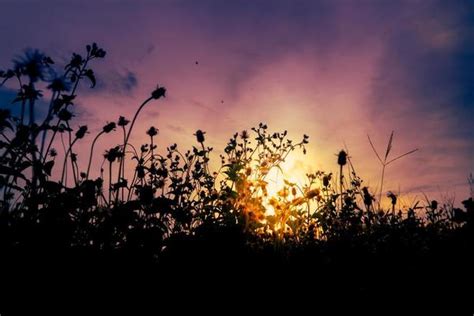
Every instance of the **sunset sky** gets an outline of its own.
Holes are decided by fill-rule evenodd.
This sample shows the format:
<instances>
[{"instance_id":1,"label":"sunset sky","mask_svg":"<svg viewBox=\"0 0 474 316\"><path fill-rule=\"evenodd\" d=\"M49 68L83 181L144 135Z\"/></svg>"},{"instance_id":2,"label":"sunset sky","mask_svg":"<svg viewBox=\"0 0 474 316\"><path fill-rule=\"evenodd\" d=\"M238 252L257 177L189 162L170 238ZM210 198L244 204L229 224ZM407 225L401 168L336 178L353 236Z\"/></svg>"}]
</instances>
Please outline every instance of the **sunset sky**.
<instances>
[{"instance_id":1,"label":"sunset sky","mask_svg":"<svg viewBox=\"0 0 474 316\"><path fill-rule=\"evenodd\" d=\"M367 184L377 187L380 167L367 139L368 133L380 151L384 151L390 132L395 131L394 156L419 147L418 152L391 165L387 171L385 189L410 193L422 197L422 192L435 197L456 195L457 202L469 195L467 177L474 169L474 1L285 1L279 0L255 1L54 1L0 0L0 69L11 67L11 61L26 48L39 48L62 65L73 51L82 51L87 43L96 42L107 51L107 57L93 66L98 78L97 88L89 89L87 83L81 87L75 112L77 116L76 125L88 123L92 130L89 141L105 122L116 120L120 114L131 117L137 107L159 83L168 89L166 99L153 103L142 112L140 125L134 132L136 142L146 138L144 132L151 124L160 129L160 146L176 143L185 148L195 142L194 132L198 129L206 131L207 144L219 152L232 134L264 122L274 131L287 129L291 137L297 140L305 133L311 137L307 156L297 155L286 164L287 175L297 181L306 172L320 169L337 171L335 154L346 145L355 167ZM15 92L11 86L0 88L0 107L7 107ZM107 144L99 144L102 151Z\"/></svg>"}]
</instances>

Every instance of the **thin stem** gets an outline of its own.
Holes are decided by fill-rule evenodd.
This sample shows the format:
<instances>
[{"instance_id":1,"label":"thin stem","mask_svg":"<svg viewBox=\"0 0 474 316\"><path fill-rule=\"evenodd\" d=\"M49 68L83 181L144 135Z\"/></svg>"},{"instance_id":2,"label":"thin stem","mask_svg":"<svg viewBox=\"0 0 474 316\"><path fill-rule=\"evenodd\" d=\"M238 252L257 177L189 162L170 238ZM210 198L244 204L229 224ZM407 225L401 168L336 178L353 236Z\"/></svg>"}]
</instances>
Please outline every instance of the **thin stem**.
<instances>
[{"instance_id":1,"label":"thin stem","mask_svg":"<svg viewBox=\"0 0 474 316\"><path fill-rule=\"evenodd\" d=\"M109 195L108 202L109 200L109 205L111 204L112 190L112 161L109 161Z\"/></svg>"},{"instance_id":2,"label":"thin stem","mask_svg":"<svg viewBox=\"0 0 474 316\"><path fill-rule=\"evenodd\" d=\"M66 153L65 154L63 165L63 171L61 179L61 183L63 183L65 172L64 170L67 169L67 159L69 154L71 153L73 145L74 145L77 140L77 138L73 141L71 142L69 147ZM75 175L74 166L74 162L71 157L71 161L74 175L75 182L77 185L77 181Z\"/></svg>"},{"instance_id":3,"label":"thin stem","mask_svg":"<svg viewBox=\"0 0 474 316\"><path fill-rule=\"evenodd\" d=\"M77 185L77 179L75 170L74 161L72 157L72 147L77 139L74 139L74 141L72 141L71 129L68 122L66 122L68 130L69 151L71 154L71 162L73 177L75 185Z\"/></svg>"},{"instance_id":4,"label":"thin stem","mask_svg":"<svg viewBox=\"0 0 474 316\"><path fill-rule=\"evenodd\" d=\"M101 135L105 133L104 132L103 129L101 132L97 134L92 143L90 151L90 155L88 163L88 166L86 174L86 179L89 179L89 175L92 161L94 148L96 142Z\"/></svg>"},{"instance_id":5,"label":"thin stem","mask_svg":"<svg viewBox=\"0 0 474 316\"><path fill-rule=\"evenodd\" d=\"M384 178L386 164L383 164L381 178L380 190L379 197L379 207L380 209L381 203L383 190Z\"/></svg>"},{"instance_id":6,"label":"thin stem","mask_svg":"<svg viewBox=\"0 0 474 316\"><path fill-rule=\"evenodd\" d=\"M126 148L128 142L132 131L136 120L140 112L147 103L153 99L153 97L151 96L143 102L138 109L135 114L127 134L126 135L123 146L123 155L122 160L123 158L123 162L119 167L119 176L125 168Z\"/></svg>"},{"instance_id":7,"label":"thin stem","mask_svg":"<svg viewBox=\"0 0 474 316\"><path fill-rule=\"evenodd\" d=\"M52 118L51 113L52 115L53 105L56 96L56 92L53 92L51 98L47 115L44 122L43 121L42 126L44 129L42 135L41 145L40 150L40 159L44 158L43 157L44 148L46 140L47 133L47 129L46 125L48 125Z\"/></svg>"},{"instance_id":8,"label":"thin stem","mask_svg":"<svg viewBox=\"0 0 474 316\"><path fill-rule=\"evenodd\" d=\"M343 191L342 193L343 187L343 167L344 166L340 165L340 209L342 212L343 204Z\"/></svg>"}]
</instances>

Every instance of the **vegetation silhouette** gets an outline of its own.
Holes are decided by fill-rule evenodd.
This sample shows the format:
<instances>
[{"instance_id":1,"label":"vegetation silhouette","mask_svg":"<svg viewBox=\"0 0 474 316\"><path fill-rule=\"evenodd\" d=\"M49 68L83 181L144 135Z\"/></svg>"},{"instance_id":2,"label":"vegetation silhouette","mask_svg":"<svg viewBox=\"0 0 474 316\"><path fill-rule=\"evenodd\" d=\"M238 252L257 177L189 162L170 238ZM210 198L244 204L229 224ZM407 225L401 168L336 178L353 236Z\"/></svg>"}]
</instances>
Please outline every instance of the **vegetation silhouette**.
<instances>
[{"instance_id":1,"label":"vegetation silhouette","mask_svg":"<svg viewBox=\"0 0 474 316\"><path fill-rule=\"evenodd\" d=\"M205 284L230 289L239 285L256 292L275 291L277 296L310 296L322 305L325 297L352 298L363 300L388 300L393 304L409 301L440 302L472 310L474 203L472 197L463 202L464 210L435 201L418 202L406 210L399 209L396 194L388 192L392 208L386 209L380 204L385 166L400 157L388 161L393 134L383 161L372 146L383 167L379 200L356 174L346 150L340 150L337 159L339 175L320 171L307 175L307 183L302 186L287 181L274 197L268 194L268 176L295 150L306 152L309 136L305 136L297 143L288 138L287 132L271 132L263 122L249 131L234 134L224 148L219 169L212 172L210 165L212 148L206 145L205 131L195 131L196 145L184 152L174 143L163 152L157 149L159 130L152 126L146 132L149 142L138 147L130 143L130 137L141 112L148 103L163 101L167 90L159 85L139 107L131 120L120 116L116 122L108 122L92 140L85 170L79 169L77 144L88 138L89 129L86 125L73 129L72 121L80 81L87 80L93 89L97 81L91 64L106 57L106 51L94 43L86 46L85 54L74 53L66 66L59 69L51 58L34 49L15 61L13 68L0 72L1 84L18 82L18 93L12 103L20 109L12 112L2 105L0 112L0 186L1 194L0 225L0 246L4 304L26 297L43 297L42 284L56 285L58 295L74 297L84 285L88 293L115 292L127 288L143 295L174 289L198 292ZM118 129L124 140L105 152L99 178L91 178L96 142ZM47 91L51 100L45 110L41 108ZM55 147L65 145L61 155Z\"/></svg>"}]
</instances>

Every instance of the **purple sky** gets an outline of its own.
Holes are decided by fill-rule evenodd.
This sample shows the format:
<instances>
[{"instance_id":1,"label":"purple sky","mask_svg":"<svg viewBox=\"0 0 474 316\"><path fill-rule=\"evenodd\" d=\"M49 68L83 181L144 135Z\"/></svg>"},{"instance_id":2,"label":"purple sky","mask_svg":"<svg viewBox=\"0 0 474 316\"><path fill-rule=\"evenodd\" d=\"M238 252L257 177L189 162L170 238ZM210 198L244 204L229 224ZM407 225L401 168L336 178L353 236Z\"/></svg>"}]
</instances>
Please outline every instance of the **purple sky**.
<instances>
[{"instance_id":1,"label":"purple sky","mask_svg":"<svg viewBox=\"0 0 474 316\"><path fill-rule=\"evenodd\" d=\"M205 129L209 145L220 151L232 133L266 122L272 130L288 129L294 139L305 133L311 136L307 156L297 155L286 164L288 176L297 180L305 172L319 169L336 170L335 155L346 143L358 173L372 186L377 186L380 168L367 140L368 133L382 152L390 132L395 129L394 155L416 148L420 151L390 166L387 172L386 189L435 196L455 194L458 201L470 194L466 178L474 169L474 134L472 126L474 110L474 6L467 1L213 1L0 1L1 10L0 29L0 68L10 67L12 58L28 47L39 48L60 62L93 40L108 51L107 58L94 66L99 81L97 89L82 87L76 110L78 124L86 122L97 130L107 121L117 120L119 113L131 117L137 106L158 83L167 86L168 98L144 110L135 138L137 142L151 124L159 128L162 147L175 142L185 147L193 143L196 129ZM3 87L0 91L1 107L6 106L13 92Z\"/></svg>"}]
</instances>

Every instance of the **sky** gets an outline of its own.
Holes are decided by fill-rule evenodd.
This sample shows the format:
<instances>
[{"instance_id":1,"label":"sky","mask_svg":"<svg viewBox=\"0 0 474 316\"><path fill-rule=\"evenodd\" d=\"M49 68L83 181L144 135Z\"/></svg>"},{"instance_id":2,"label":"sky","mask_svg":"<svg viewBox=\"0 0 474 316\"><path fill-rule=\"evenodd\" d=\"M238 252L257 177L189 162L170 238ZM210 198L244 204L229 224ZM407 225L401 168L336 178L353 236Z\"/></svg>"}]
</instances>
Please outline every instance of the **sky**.
<instances>
[{"instance_id":1,"label":"sky","mask_svg":"<svg viewBox=\"0 0 474 316\"><path fill-rule=\"evenodd\" d=\"M96 42L107 51L107 57L93 65L98 79L97 87L91 90L87 84L81 85L75 109L77 126L87 122L94 135L106 121L115 121L119 115L132 116L138 106L159 83L167 88L167 97L144 109L131 141L138 143L145 138L145 130L152 125L160 129L160 148L173 143L185 148L195 143L194 131L205 130L207 143L219 153L232 134L264 122L274 131L287 130L296 141L305 133L311 137L307 155L295 154L285 164L285 175L295 181L302 181L304 173L318 170L337 171L336 155L340 149L347 148L357 171L368 185L377 189L381 168L366 138L369 134L379 152L384 152L391 130L395 131L393 156L416 148L420 150L390 165L386 172L385 189L401 192L409 204L424 194L437 198L455 197L457 202L469 196L468 176L474 169L474 132L472 126L474 110L474 3L469 1L396 1L380 0L285 1L281 0L227 1L192 0L186 1L94 1L0 0L0 69L11 67L11 60L27 48L38 48L63 64L73 51L82 51L87 43ZM16 90L8 86L0 89L0 107L7 107ZM102 151L111 144L101 143L97 145Z\"/></svg>"}]
</instances>

